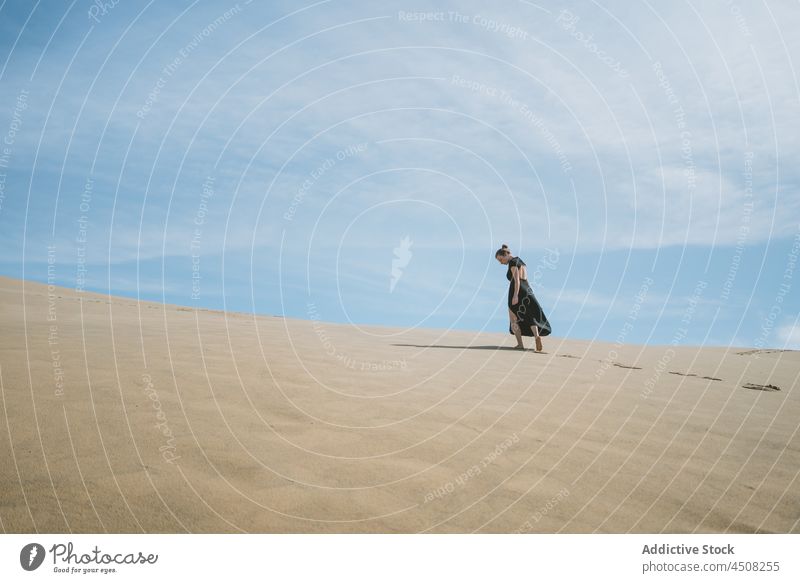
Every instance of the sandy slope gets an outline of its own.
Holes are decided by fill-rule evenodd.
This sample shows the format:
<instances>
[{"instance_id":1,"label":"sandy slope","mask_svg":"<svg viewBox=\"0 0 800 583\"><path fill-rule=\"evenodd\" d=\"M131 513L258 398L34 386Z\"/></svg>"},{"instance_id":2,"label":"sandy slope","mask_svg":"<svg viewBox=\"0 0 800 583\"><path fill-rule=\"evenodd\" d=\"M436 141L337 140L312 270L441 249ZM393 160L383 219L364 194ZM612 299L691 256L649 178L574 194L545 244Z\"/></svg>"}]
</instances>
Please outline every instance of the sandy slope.
<instances>
[{"instance_id":1,"label":"sandy slope","mask_svg":"<svg viewBox=\"0 0 800 583\"><path fill-rule=\"evenodd\" d=\"M265 532L722 532L800 532L800 390L800 353L717 348L646 347L546 338L545 354L516 352L511 335L367 328L202 311L55 288L50 302L47 285L0 278L0 407L0 527L8 532L186 532L256 531ZM776 385L781 391L746 389L745 383Z\"/></svg>"}]
</instances>

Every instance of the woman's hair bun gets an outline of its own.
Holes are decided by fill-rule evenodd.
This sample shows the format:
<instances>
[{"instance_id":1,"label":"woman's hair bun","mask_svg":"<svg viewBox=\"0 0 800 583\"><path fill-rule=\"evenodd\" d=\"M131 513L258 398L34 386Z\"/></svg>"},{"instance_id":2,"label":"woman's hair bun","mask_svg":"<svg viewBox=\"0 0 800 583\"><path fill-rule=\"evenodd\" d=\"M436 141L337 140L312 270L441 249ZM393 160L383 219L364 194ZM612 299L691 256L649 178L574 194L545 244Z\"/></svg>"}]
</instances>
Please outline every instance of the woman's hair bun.
<instances>
[{"instance_id":1,"label":"woman's hair bun","mask_svg":"<svg viewBox=\"0 0 800 583\"><path fill-rule=\"evenodd\" d=\"M495 256L496 257L505 256L510 255L510 251L508 246L507 244L503 244L501 248L496 251Z\"/></svg>"}]
</instances>

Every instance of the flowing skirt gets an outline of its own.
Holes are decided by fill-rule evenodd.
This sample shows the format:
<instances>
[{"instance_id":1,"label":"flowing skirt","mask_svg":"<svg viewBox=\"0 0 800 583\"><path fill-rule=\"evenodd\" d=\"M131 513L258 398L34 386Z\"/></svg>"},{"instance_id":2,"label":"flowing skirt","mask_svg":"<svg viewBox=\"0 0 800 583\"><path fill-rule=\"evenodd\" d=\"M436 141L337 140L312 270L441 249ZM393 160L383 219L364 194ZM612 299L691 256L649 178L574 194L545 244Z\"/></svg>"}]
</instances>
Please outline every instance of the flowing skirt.
<instances>
[{"instance_id":1,"label":"flowing skirt","mask_svg":"<svg viewBox=\"0 0 800 583\"><path fill-rule=\"evenodd\" d=\"M539 336L548 336L551 332L551 326L540 305L535 297L532 289L527 280L522 279L520 282L520 287L518 295L518 302L515 306L511 304L514 291L514 284L513 279L510 283L508 294L508 306L515 315L522 334L524 336L534 336L532 326L537 326L539 331ZM513 335L513 329L509 323L509 332Z\"/></svg>"}]
</instances>

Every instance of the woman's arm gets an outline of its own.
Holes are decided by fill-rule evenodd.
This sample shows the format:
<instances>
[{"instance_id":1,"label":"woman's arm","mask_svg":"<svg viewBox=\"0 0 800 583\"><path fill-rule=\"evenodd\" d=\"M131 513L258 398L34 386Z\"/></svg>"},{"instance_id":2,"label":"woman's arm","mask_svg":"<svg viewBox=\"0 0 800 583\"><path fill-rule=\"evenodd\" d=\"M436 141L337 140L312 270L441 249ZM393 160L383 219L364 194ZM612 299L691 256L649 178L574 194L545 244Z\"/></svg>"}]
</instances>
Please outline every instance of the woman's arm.
<instances>
[{"instance_id":1,"label":"woman's arm","mask_svg":"<svg viewBox=\"0 0 800 583\"><path fill-rule=\"evenodd\" d=\"M520 287L520 275L518 267L512 266L511 271L514 283L514 293L512 299L512 305L516 305L518 302L518 295Z\"/></svg>"}]
</instances>

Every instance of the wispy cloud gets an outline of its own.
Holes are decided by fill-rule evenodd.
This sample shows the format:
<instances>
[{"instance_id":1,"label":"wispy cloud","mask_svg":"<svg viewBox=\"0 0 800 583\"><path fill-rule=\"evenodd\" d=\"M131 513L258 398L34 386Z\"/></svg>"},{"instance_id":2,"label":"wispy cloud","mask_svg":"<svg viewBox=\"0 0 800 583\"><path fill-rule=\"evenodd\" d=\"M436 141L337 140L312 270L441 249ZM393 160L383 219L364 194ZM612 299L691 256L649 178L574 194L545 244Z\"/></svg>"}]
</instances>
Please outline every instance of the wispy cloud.
<instances>
[{"instance_id":1,"label":"wispy cloud","mask_svg":"<svg viewBox=\"0 0 800 583\"><path fill-rule=\"evenodd\" d=\"M795 323L789 324L780 327L777 332L779 340L784 344L785 348L791 349L800 350L800 325Z\"/></svg>"}]
</instances>

